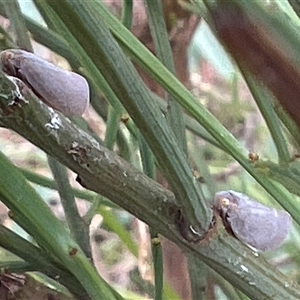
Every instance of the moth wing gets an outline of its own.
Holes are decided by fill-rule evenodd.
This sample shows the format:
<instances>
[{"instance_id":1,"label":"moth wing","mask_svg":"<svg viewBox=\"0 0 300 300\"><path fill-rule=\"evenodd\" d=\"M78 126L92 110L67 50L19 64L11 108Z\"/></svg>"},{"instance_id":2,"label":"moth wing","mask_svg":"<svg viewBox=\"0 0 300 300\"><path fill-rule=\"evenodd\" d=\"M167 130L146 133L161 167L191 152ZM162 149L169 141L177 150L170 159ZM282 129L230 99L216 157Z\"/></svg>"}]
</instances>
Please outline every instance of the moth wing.
<instances>
[{"instance_id":1,"label":"moth wing","mask_svg":"<svg viewBox=\"0 0 300 300\"><path fill-rule=\"evenodd\" d=\"M68 115L81 115L87 108L89 101L89 88L86 80L81 76L73 72L67 71L57 67L54 65L34 55L30 55L22 58L21 72L36 93L43 98L48 105Z\"/></svg>"},{"instance_id":2,"label":"moth wing","mask_svg":"<svg viewBox=\"0 0 300 300\"><path fill-rule=\"evenodd\" d=\"M283 243L289 232L291 225L291 218L289 214L284 211L280 211L275 209L271 209L260 204L260 205L247 206L240 208L234 213L229 216L228 221L236 237L241 241L254 247L259 250L264 251L276 249Z\"/></svg>"}]
</instances>

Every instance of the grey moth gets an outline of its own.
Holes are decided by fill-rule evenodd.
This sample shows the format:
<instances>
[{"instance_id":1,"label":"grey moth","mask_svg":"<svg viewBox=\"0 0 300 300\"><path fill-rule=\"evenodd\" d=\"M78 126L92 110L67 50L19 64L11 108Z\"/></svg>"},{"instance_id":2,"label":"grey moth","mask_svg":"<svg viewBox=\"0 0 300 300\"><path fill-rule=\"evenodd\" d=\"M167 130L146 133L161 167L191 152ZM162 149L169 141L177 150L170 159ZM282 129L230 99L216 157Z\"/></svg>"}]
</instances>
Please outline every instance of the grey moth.
<instances>
[{"instance_id":1,"label":"grey moth","mask_svg":"<svg viewBox=\"0 0 300 300\"><path fill-rule=\"evenodd\" d=\"M67 115L82 115L88 106L89 102L89 87L85 78L73 72L62 69L54 65L32 53L17 49L10 49L1 52L1 58L2 68L5 73L20 79L33 90L36 95L44 102L51 107Z\"/></svg>"},{"instance_id":2,"label":"grey moth","mask_svg":"<svg viewBox=\"0 0 300 300\"><path fill-rule=\"evenodd\" d=\"M255 248L261 251L267 251L276 249L283 243L289 232L292 224L291 216L286 211L270 208L255 201L244 194L230 190L228 191L222 191L215 194L213 205L220 215L226 228L231 230L236 238L242 242Z\"/></svg>"}]
</instances>

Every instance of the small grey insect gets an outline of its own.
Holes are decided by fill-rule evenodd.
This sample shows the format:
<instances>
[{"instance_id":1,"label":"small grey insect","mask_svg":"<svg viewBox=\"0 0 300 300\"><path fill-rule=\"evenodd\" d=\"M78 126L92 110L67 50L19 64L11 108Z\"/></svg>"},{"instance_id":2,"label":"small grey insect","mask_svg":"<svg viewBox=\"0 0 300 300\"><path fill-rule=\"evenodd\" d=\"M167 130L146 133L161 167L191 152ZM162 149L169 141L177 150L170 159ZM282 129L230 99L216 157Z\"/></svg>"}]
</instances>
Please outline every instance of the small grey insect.
<instances>
[{"instance_id":1,"label":"small grey insect","mask_svg":"<svg viewBox=\"0 0 300 300\"><path fill-rule=\"evenodd\" d=\"M10 76L14 76L20 79L32 89L36 95L48 105L57 110L67 115L82 115L86 109L89 103L89 87L87 81L81 76L73 72L64 70L29 52L17 49L10 49L1 52L2 70Z\"/></svg>"},{"instance_id":2,"label":"small grey insect","mask_svg":"<svg viewBox=\"0 0 300 300\"><path fill-rule=\"evenodd\" d=\"M242 242L262 251L274 250L282 244L290 231L292 221L290 215L285 211L267 207L255 201L244 194L229 190L216 193L214 199L214 207L220 214L224 223L225 227L232 230L236 238L237 238Z\"/></svg>"}]
</instances>

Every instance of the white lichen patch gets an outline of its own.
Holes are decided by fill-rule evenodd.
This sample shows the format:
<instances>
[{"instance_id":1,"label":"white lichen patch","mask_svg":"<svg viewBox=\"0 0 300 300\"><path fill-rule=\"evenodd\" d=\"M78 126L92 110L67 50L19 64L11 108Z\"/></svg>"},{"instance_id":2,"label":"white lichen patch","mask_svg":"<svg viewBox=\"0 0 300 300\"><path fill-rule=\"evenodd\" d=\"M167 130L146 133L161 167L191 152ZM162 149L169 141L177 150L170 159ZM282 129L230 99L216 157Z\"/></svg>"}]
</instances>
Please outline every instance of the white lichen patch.
<instances>
[{"instance_id":1,"label":"white lichen patch","mask_svg":"<svg viewBox=\"0 0 300 300\"><path fill-rule=\"evenodd\" d=\"M247 267L243 265L240 266L243 272L247 272L248 274L249 271Z\"/></svg>"},{"instance_id":2,"label":"white lichen patch","mask_svg":"<svg viewBox=\"0 0 300 300\"><path fill-rule=\"evenodd\" d=\"M13 100L7 104L10 106L14 105L18 104L17 105L21 106L20 102L22 101L23 102L26 104L27 104L30 102L24 98L21 92L19 87L18 82L22 83L18 78L11 76L5 76L14 84L15 88L15 89L11 91Z\"/></svg>"},{"instance_id":3,"label":"white lichen patch","mask_svg":"<svg viewBox=\"0 0 300 300\"><path fill-rule=\"evenodd\" d=\"M45 127L50 129L53 130L58 130L62 125L61 119L60 119L58 114L54 112L55 111L51 108L49 108L50 114L50 122L45 124Z\"/></svg>"}]
</instances>

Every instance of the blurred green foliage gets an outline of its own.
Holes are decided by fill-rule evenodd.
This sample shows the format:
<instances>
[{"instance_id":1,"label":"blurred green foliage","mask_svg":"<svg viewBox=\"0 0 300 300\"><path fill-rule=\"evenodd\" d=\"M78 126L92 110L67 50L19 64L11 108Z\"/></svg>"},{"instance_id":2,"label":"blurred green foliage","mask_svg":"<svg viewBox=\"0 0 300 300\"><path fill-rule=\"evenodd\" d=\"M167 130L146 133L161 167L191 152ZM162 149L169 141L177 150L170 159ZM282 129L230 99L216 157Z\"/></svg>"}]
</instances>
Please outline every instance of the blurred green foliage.
<instances>
[{"instance_id":1,"label":"blurred green foliage","mask_svg":"<svg viewBox=\"0 0 300 300\"><path fill-rule=\"evenodd\" d=\"M263 255L266 260L285 274L286 278L293 277L293 282L299 283L299 261L298 256L300 211L299 206L299 142L297 138L299 130L286 114L284 118L278 116L275 107L278 103L270 91L238 61L231 58L213 36L214 28L213 16L214 10L222 1L193 1L185 6L196 14L202 13L207 23L200 25L201 34L197 35L190 50L192 90L194 97L172 76L170 58L159 57L165 64L159 64L122 25L108 13L99 1L90 2L84 7L69 1L34 1L40 15L36 14L27 2L21 2L24 18L34 40L64 57L75 71L85 74L91 86L91 102L95 112L91 113L88 124L83 120L71 120L106 146L151 177L156 166L167 179L177 198L190 215L201 224L200 229L210 225L212 200L215 191L231 189L242 192L267 205L284 208L291 214L295 221L291 234L281 249ZM70 280L60 280L60 284L68 288L72 295L58 285L52 288L70 297L81 299L98 299L99 295L108 299L161 299L158 284L154 284L153 274L160 276L163 271L162 263L148 261L138 262L144 246L139 239L134 216L119 208L113 200L80 188L75 182L74 174L69 173L72 194L85 201L77 202L80 212L86 217L77 219L80 228L87 229L95 215L101 215L93 229L91 243L85 248L74 234L67 217L66 206L61 206L56 190L60 190L49 171L44 153L7 129L2 128L0 150L15 163L16 168L3 158L3 163L16 182L20 182L19 190L6 191L4 181L0 187L0 194L16 211L17 221L31 237L29 242L24 241L24 253L0 242L1 246L13 252L14 256L3 251L0 264L11 272L40 271L32 274L46 285L57 273L70 276ZM177 135L173 131L181 122L167 121L161 113L166 106L163 100L150 94L147 88L134 98L136 91L127 86L124 77L127 62L119 61L120 69L109 69L101 60L106 54L97 38L97 30L88 21L89 13L95 22L99 17L99 29L112 33L115 39L129 57L153 77L172 96L171 100L181 104L176 113L185 121L186 140L176 145ZM270 295L260 287L250 289L244 275L225 272L218 275L223 266L217 266L202 253L201 259L215 270L208 268L202 279L207 283L202 299L212 292L215 299L245 299L266 293L272 299L278 299L286 292L294 300L298 294L292 290L284 291L291 284L272 277L267 278L272 284L284 287ZM253 10L272 19L273 15L290 26L298 26L299 20L296 13L286 20L286 13L292 9L287 2L270 1L266 4L253 1ZM33 196L33 200L23 207L15 202L21 190ZM93 261L98 271L109 284L99 277L89 263L90 258L86 251L90 246L97 254ZM130 1L124 1L123 24L129 24L126 19L132 17ZM46 206L32 211L31 205L40 201L50 204L57 218L48 212ZM1 44L2 49L13 46L11 31L7 30ZM21 232L3 210L3 223L15 232ZM163 299L174 299L179 296L165 283ZM78 243L84 251L73 260L67 255L66 248L73 245L69 253L78 248ZM144 277L141 267L150 268L151 279ZM32 251L37 251L39 264L33 266ZM31 190L21 173L33 184L38 196ZM1 14L6 15L8 5L1 1ZM248 157L249 152L259 155L258 161L252 161ZM59 236L50 237L51 227L56 228ZM182 149L187 141L187 159ZM241 0L240 9L247 9L247 5ZM223 254L217 249L215 255L221 259ZM153 101L153 107L147 105L147 99ZM69 6L71 17L64 13ZM47 28L41 26L41 19L47 24ZM4 231L10 239L17 238ZM260 281L261 275L258 271L256 280ZM192 284L199 280L191 276ZM17 24L18 19L13 19L11 25ZM180 199L181 195L187 195L188 199ZM32 220L27 217L36 212ZM227 273L226 278L235 288L222 277ZM27 235L22 231L22 237L27 239ZM236 282L236 275L242 282ZM241 252L235 259L240 260ZM216 69L221 64L224 69ZM164 53L169 50L159 49ZM137 79L136 85L142 84ZM42 273L49 277L38 275Z\"/></svg>"}]
</instances>

